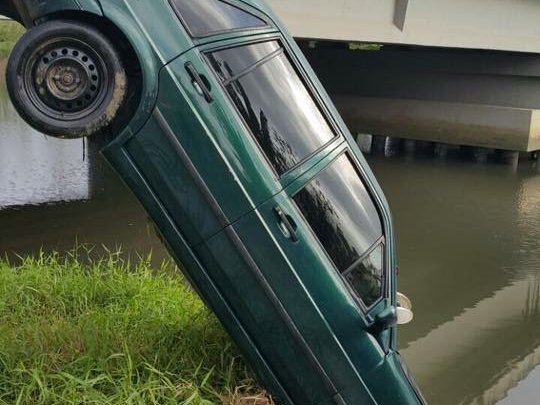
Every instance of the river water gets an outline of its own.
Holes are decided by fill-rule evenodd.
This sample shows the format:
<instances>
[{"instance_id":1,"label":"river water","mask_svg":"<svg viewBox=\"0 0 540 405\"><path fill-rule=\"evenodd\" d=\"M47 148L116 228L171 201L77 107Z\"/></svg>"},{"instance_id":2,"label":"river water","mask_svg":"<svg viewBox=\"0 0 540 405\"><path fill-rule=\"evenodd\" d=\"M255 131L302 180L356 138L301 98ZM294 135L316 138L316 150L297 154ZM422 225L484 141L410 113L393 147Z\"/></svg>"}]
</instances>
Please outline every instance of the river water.
<instances>
[{"instance_id":1,"label":"river water","mask_svg":"<svg viewBox=\"0 0 540 405\"><path fill-rule=\"evenodd\" d=\"M400 290L408 294L415 304L415 321L399 330L401 351L429 402L435 405L528 405L540 403L540 175L537 161L500 164L484 162L450 153L443 157L429 152L406 150L395 153L377 153L368 157L392 207L396 227L401 274L399 278ZM0 88L0 254L14 258L18 255L34 254L41 250L70 250L78 243L115 249L120 248L127 254L152 254L157 261L167 256L147 223L146 216L132 196L96 152L98 146L84 141L57 141L35 133L14 113L2 82Z\"/></svg>"}]
</instances>

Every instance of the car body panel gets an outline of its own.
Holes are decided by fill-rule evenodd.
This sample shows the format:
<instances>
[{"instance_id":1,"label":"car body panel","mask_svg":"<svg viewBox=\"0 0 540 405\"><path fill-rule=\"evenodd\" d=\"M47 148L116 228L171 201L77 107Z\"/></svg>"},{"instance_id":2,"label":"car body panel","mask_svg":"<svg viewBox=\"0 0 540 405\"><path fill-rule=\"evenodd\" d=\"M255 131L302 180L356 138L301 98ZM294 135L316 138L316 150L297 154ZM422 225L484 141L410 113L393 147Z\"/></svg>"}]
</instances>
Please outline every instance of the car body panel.
<instances>
[{"instance_id":1,"label":"car body panel","mask_svg":"<svg viewBox=\"0 0 540 405\"><path fill-rule=\"evenodd\" d=\"M20 13L15 6L13 2L4 0L3 2L0 2L0 15L13 19L22 23L23 23L23 18Z\"/></svg>"},{"instance_id":2,"label":"car body panel","mask_svg":"<svg viewBox=\"0 0 540 405\"><path fill-rule=\"evenodd\" d=\"M4 0L4 4L0 5L0 13L6 15L19 21L28 27L32 26L40 19L61 12L77 11L88 12L97 15L102 15L102 11L98 0L57 0L53 1L41 0Z\"/></svg>"},{"instance_id":3,"label":"car body panel","mask_svg":"<svg viewBox=\"0 0 540 405\"><path fill-rule=\"evenodd\" d=\"M194 45L174 14L172 13L167 0L138 1L122 0L110 0L101 2L103 13L107 18L116 23L121 28L126 22L122 20L129 20L144 34L145 42L149 43L156 57L162 66L170 61L177 56L193 47Z\"/></svg>"},{"instance_id":4,"label":"car body panel","mask_svg":"<svg viewBox=\"0 0 540 405\"><path fill-rule=\"evenodd\" d=\"M197 248L199 256L234 311L242 324L249 325L250 335L258 348L265 355L265 360L273 370L279 370L276 376L294 403L319 404L330 400L338 392L328 381L325 372L305 340L305 330L299 329L284 303L275 291L275 286L269 281L259 265L247 250L244 243L238 235L233 227L214 237L204 245ZM330 350L335 347L331 339L321 333L317 335L318 342ZM304 320L314 318L313 310L305 314ZM267 377L263 374L258 376L264 381ZM285 398L276 398L280 404ZM297 286L293 286L289 291L294 291ZM318 371L305 372L314 369Z\"/></svg>"},{"instance_id":5,"label":"car body panel","mask_svg":"<svg viewBox=\"0 0 540 405\"><path fill-rule=\"evenodd\" d=\"M237 119L231 119L230 108L226 95L220 91L218 82L213 79L199 51L195 50L186 53L169 64L166 69L174 80L181 84L187 94L187 98L191 101L192 111L205 129L205 139L197 138L196 133L186 134L185 139L190 150L195 155L194 159L208 159L206 148L211 148L221 155L220 159L213 164L209 161L202 170L207 171L215 171L215 176L209 174L207 182L216 182L212 188L216 190L214 194L226 212L237 211L237 214L231 215L231 221L253 209L279 191L280 187L269 169L257 155L255 144L247 134L246 129L238 123ZM201 101L201 97L196 91L192 84L185 67L187 63L191 63L199 73L209 81L215 101L211 103ZM222 176L231 177L235 184L223 183ZM201 149L196 142L204 142L207 146ZM235 201L231 200L230 195L238 196ZM185 122L178 122L179 127ZM170 108L176 108L173 103Z\"/></svg>"}]
</instances>

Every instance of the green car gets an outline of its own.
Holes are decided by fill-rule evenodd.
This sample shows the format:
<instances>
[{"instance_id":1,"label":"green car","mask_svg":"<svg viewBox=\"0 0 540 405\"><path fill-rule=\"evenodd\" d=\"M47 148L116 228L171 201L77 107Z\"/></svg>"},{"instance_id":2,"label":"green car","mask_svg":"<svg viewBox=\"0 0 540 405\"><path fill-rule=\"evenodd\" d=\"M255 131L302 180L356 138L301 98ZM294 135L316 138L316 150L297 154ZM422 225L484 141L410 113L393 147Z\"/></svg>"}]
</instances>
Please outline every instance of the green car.
<instances>
[{"instance_id":1,"label":"green car","mask_svg":"<svg viewBox=\"0 0 540 405\"><path fill-rule=\"evenodd\" d=\"M173 257L182 264L185 274L237 343L262 383L269 389L278 404L302 405L425 404L396 351L396 324L412 320L410 302L396 291L395 247L390 212L379 186L351 136L299 49L267 6L255 0L2 0L0 12L24 23L29 29L13 51L7 69L7 82L12 101L23 118L37 129L52 136L70 138L86 136L99 137L106 146L101 151L149 213Z\"/></svg>"}]
</instances>

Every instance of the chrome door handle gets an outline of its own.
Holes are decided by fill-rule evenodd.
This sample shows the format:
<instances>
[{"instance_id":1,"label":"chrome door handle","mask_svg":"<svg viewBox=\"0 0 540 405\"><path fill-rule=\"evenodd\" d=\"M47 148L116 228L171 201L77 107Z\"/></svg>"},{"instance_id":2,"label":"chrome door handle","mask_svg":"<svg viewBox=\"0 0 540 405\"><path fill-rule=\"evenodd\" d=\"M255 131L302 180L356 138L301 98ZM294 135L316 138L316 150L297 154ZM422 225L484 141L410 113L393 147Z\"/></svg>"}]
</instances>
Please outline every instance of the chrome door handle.
<instances>
[{"instance_id":1,"label":"chrome door handle","mask_svg":"<svg viewBox=\"0 0 540 405\"><path fill-rule=\"evenodd\" d=\"M288 215L278 206L274 207L274 211L279 221L280 228L285 231L284 233L286 237L290 238L293 242L297 242L299 240L297 234L297 227L292 218Z\"/></svg>"}]
</instances>

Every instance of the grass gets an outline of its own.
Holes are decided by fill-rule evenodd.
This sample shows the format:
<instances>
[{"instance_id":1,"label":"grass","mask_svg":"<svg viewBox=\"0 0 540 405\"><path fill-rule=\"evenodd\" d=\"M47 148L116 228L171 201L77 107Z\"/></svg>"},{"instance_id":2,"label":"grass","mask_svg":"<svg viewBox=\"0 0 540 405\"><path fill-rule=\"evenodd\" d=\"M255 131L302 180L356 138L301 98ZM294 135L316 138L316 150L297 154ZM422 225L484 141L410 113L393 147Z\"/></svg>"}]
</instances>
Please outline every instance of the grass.
<instances>
[{"instance_id":1,"label":"grass","mask_svg":"<svg viewBox=\"0 0 540 405\"><path fill-rule=\"evenodd\" d=\"M9 55L14 45L24 32L24 27L17 23L12 21L0 21L0 58L3 58Z\"/></svg>"},{"instance_id":2,"label":"grass","mask_svg":"<svg viewBox=\"0 0 540 405\"><path fill-rule=\"evenodd\" d=\"M379 51L383 49L383 45L379 44L363 43L359 43L353 42L355 43L349 43L349 50L354 51Z\"/></svg>"},{"instance_id":3,"label":"grass","mask_svg":"<svg viewBox=\"0 0 540 405\"><path fill-rule=\"evenodd\" d=\"M74 254L62 259L57 254L22 259L16 266L0 260L0 404L231 404L268 404L234 346L215 318L176 272L167 265L153 270L146 260L132 267L115 255L83 264Z\"/></svg>"}]
</instances>

